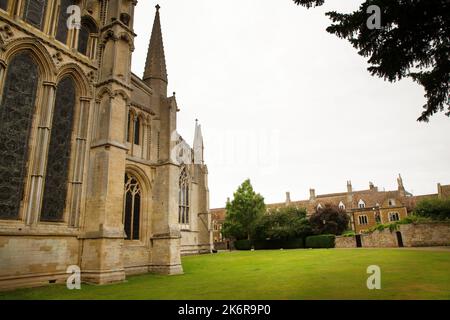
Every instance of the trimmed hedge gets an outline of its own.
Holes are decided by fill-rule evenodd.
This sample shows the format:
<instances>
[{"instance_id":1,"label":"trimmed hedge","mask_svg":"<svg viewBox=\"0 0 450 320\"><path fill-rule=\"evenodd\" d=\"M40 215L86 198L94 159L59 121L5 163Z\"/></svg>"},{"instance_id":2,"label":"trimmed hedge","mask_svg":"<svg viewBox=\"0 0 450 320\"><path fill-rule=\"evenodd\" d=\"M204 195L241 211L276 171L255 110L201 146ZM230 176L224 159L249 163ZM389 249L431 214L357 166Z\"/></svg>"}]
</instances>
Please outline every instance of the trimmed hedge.
<instances>
[{"instance_id":1,"label":"trimmed hedge","mask_svg":"<svg viewBox=\"0 0 450 320\"><path fill-rule=\"evenodd\" d=\"M252 241L248 240L238 240L234 242L234 247L235 245L236 250L251 250L252 245Z\"/></svg>"},{"instance_id":2,"label":"trimmed hedge","mask_svg":"<svg viewBox=\"0 0 450 320\"><path fill-rule=\"evenodd\" d=\"M305 248L334 248L335 246L335 235L318 235L316 236L310 236L306 238Z\"/></svg>"},{"instance_id":3,"label":"trimmed hedge","mask_svg":"<svg viewBox=\"0 0 450 320\"><path fill-rule=\"evenodd\" d=\"M300 239L282 240L257 240L253 241L249 240L241 240L235 241L234 245L237 250L251 250L253 246L254 250L266 250L287 249L291 249L304 248L304 243L303 239L299 238Z\"/></svg>"}]
</instances>

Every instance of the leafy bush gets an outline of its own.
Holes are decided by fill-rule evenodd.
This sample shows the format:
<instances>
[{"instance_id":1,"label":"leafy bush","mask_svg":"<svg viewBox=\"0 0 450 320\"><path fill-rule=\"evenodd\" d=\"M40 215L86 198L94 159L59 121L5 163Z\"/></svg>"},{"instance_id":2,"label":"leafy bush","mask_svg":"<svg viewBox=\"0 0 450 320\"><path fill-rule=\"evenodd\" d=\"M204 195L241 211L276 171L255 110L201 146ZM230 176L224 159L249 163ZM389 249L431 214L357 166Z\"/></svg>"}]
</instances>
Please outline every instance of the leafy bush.
<instances>
[{"instance_id":1,"label":"leafy bush","mask_svg":"<svg viewBox=\"0 0 450 320\"><path fill-rule=\"evenodd\" d=\"M318 235L316 236L310 236L306 238L305 248L334 248L335 246L335 235Z\"/></svg>"},{"instance_id":2,"label":"leafy bush","mask_svg":"<svg viewBox=\"0 0 450 320\"><path fill-rule=\"evenodd\" d=\"M342 210L337 206L329 204L325 204L324 208L319 208L310 218L310 222L315 234L328 234L341 235L344 231L348 230L350 219L346 212Z\"/></svg>"},{"instance_id":3,"label":"leafy bush","mask_svg":"<svg viewBox=\"0 0 450 320\"><path fill-rule=\"evenodd\" d=\"M312 234L312 229L306 216L306 209L293 207L280 207L282 208L271 209L260 219L255 229L255 238L259 240L264 240L268 239L273 240L286 240L302 238Z\"/></svg>"},{"instance_id":4,"label":"leafy bush","mask_svg":"<svg viewBox=\"0 0 450 320\"><path fill-rule=\"evenodd\" d=\"M347 237L352 237L356 235L355 231L351 230L347 230L349 231L345 231L342 235L342 236Z\"/></svg>"},{"instance_id":5,"label":"leafy bush","mask_svg":"<svg viewBox=\"0 0 450 320\"><path fill-rule=\"evenodd\" d=\"M419 202L416 206L414 213L417 216L430 218L434 220L446 220L450 219L450 198L444 199L434 198L436 199L426 199Z\"/></svg>"},{"instance_id":6,"label":"leafy bush","mask_svg":"<svg viewBox=\"0 0 450 320\"><path fill-rule=\"evenodd\" d=\"M304 241L300 238L301 239L281 240L256 240L252 241L250 240L241 240L235 241L235 248L238 250L250 250L253 248L256 250L264 250L287 249L293 249L304 248Z\"/></svg>"},{"instance_id":7,"label":"leafy bush","mask_svg":"<svg viewBox=\"0 0 450 320\"><path fill-rule=\"evenodd\" d=\"M291 249L304 248L304 243L303 239L299 238L301 239L280 240L270 240L260 241L262 246L260 248L263 249ZM256 243L255 241L255 249L258 249Z\"/></svg>"},{"instance_id":8,"label":"leafy bush","mask_svg":"<svg viewBox=\"0 0 450 320\"><path fill-rule=\"evenodd\" d=\"M252 246L252 241L248 240L238 240L234 242L234 245L237 250L251 250Z\"/></svg>"}]
</instances>

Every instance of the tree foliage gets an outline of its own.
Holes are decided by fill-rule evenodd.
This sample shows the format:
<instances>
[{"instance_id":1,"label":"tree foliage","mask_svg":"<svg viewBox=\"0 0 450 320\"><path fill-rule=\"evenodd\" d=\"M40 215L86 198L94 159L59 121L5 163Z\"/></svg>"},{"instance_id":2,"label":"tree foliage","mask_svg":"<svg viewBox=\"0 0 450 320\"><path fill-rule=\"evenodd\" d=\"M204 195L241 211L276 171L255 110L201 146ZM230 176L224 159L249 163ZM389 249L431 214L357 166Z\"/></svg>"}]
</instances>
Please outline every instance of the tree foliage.
<instances>
[{"instance_id":1,"label":"tree foliage","mask_svg":"<svg viewBox=\"0 0 450 320\"><path fill-rule=\"evenodd\" d=\"M328 234L341 235L344 231L348 230L350 219L348 215L344 211L340 209L336 206L329 204L327 204L322 208L317 209L315 213L310 217L310 222L312 227L315 234Z\"/></svg>"},{"instance_id":2,"label":"tree foliage","mask_svg":"<svg viewBox=\"0 0 450 320\"><path fill-rule=\"evenodd\" d=\"M423 106L424 110L418 121L428 122L431 116L437 112L446 110L446 115L450 116L449 88L450 84L450 0L365 0L357 10L349 14L339 13L335 11L325 13L332 20L333 24L327 28L327 31L349 41L358 51L361 56L369 57L369 72L373 75L386 79L393 82L408 76L425 88L427 103ZM367 13L367 8L372 5L377 5L381 10L381 29L369 29L366 24L372 13ZM325 0L293 0L297 4L309 8L323 5Z\"/></svg>"},{"instance_id":3,"label":"tree foliage","mask_svg":"<svg viewBox=\"0 0 450 320\"><path fill-rule=\"evenodd\" d=\"M443 220L450 219L450 198L445 199L441 199L435 198L437 199L426 199L419 202L416 206L414 210L415 215L422 217L430 218L434 220Z\"/></svg>"},{"instance_id":4,"label":"tree foliage","mask_svg":"<svg viewBox=\"0 0 450 320\"><path fill-rule=\"evenodd\" d=\"M232 238L237 240L246 239L251 239L255 232L255 228L259 221L266 211L266 207L264 203L264 199L260 194L255 192L251 184L250 180L245 180L234 194L234 199L226 204L226 216L222 231L223 237Z\"/></svg>"},{"instance_id":5,"label":"tree foliage","mask_svg":"<svg viewBox=\"0 0 450 320\"><path fill-rule=\"evenodd\" d=\"M259 240L264 240L268 239L273 240L286 240L302 238L312 234L312 229L306 216L306 209L293 207L280 207L282 208L268 210L267 214L261 218L255 230L255 237Z\"/></svg>"}]
</instances>

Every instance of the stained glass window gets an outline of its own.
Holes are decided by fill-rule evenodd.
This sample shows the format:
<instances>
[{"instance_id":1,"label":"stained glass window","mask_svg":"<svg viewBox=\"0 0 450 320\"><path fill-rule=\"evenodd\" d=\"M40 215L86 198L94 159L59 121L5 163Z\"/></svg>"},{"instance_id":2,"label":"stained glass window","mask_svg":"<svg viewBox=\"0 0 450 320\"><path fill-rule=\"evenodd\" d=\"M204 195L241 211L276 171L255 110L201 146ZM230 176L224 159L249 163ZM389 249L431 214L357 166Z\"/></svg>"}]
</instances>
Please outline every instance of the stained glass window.
<instances>
[{"instance_id":1,"label":"stained glass window","mask_svg":"<svg viewBox=\"0 0 450 320\"><path fill-rule=\"evenodd\" d=\"M33 25L37 28L42 29L43 25L44 18L46 6L47 4L47 0L26 0L25 3L24 16L24 20L29 23Z\"/></svg>"},{"instance_id":2,"label":"stained glass window","mask_svg":"<svg viewBox=\"0 0 450 320\"><path fill-rule=\"evenodd\" d=\"M8 2L8 0L0 0L0 8L4 10L7 10Z\"/></svg>"},{"instance_id":3,"label":"stained glass window","mask_svg":"<svg viewBox=\"0 0 450 320\"><path fill-rule=\"evenodd\" d=\"M86 18L82 20L82 24L80 30L79 29L78 44L78 51L84 55L88 55L89 54L88 50L89 46L90 35L98 32L97 28L93 22L90 19Z\"/></svg>"},{"instance_id":4,"label":"stained glass window","mask_svg":"<svg viewBox=\"0 0 450 320\"><path fill-rule=\"evenodd\" d=\"M134 127L134 144L139 145L140 145L140 130L141 124L140 126L140 121L139 117L137 117L135 118Z\"/></svg>"},{"instance_id":5,"label":"stained glass window","mask_svg":"<svg viewBox=\"0 0 450 320\"><path fill-rule=\"evenodd\" d=\"M56 39L65 44L66 43L68 31L67 22L69 15L67 12L67 8L75 3L74 2L73 0L61 0L60 6L59 8L58 23L56 33Z\"/></svg>"},{"instance_id":6,"label":"stained glass window","mask_svg":"<svg viewBox=\"0 0 450 320\"><path fill-rule=\"evenodd\" d=\"M189 181L186 166L181 171L179 182L179 222L182 226L183 229L189 228Z\"/></svg>"},{"instance_id":7,"label":"stained glass window","mask_svg":"<svg viewBox=\"0 0 450 320\"><path fill-rule=\"evenodd\" d=\"M87 55L87 53L89 38L90 33L88 28L84 25L82 25L80 30L79 32L78 51L84 55Z\"/></svg>"},{"instance_id":8,"label":"stained glass window","mask_svg":"<svg viewBox=\"0 0 450 320\"><path fill-rule=\"evenodd\" d=\"M141 201L141 189L139 183L135 177L127 173L125 176L125 188L124 211L124 222L125 240L139 240L140 232L140 223Z\"/></svg>"},{"instance_id":9,"label":"stained glass window","mask_svg":"<svg viewBox=\"0 0 450 320\"><path fill-rule=\"evenodd\" d=\"M41 219L45 221L60 221L63 217L64 210L66 202L69 170L71 149L71 138L73 123L76 94L74 80L70 77L65 77L57 86L49 149L43 201Z\"/></svg>"},{"instance_id":10,"label":"stained glass window","mask_svg":"<svg viewBox=\"0 0 450 320\"><path fill-rule=\"evenodd\" d=\"M25 53L21 53L14 57L10 62L7 70L1 105L0 106L0 218L17 218L19 213L20 206L23 196L23 191L26 174L26 166L28 158L28 142L31 129L39 75L37 66L29 54Z\"/></svg>"}]
</instances>

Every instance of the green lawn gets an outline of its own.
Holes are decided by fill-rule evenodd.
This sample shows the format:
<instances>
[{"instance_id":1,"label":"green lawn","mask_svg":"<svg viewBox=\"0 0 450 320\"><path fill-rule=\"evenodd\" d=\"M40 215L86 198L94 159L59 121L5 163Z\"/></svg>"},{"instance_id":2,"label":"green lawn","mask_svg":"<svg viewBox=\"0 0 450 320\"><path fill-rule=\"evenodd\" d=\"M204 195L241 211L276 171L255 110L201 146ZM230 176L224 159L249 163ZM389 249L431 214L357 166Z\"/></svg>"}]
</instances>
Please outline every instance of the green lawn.
<instances>
[{"instance_id":1,"label":"green lawn","mask_svg":"<svg viewBox=\"0 0 450 320\"><path fill-rule=\"evenodd\" d=\"M183 257L184 275L174 276L146 275L129 277L126 283L104 286L83 285L81 290L70 291L63 285L56 285L40 288L19 290L12 292L0 292L0 299L162 299L349 299L450 299L450 251L432 251L389 249L334 249L329 250L289 250L221 253L213 255ZM366 270L369 265L379 265L382 273L382 290L368 290L366 284L368 276Z\"/></svg>"}]
</instances>

